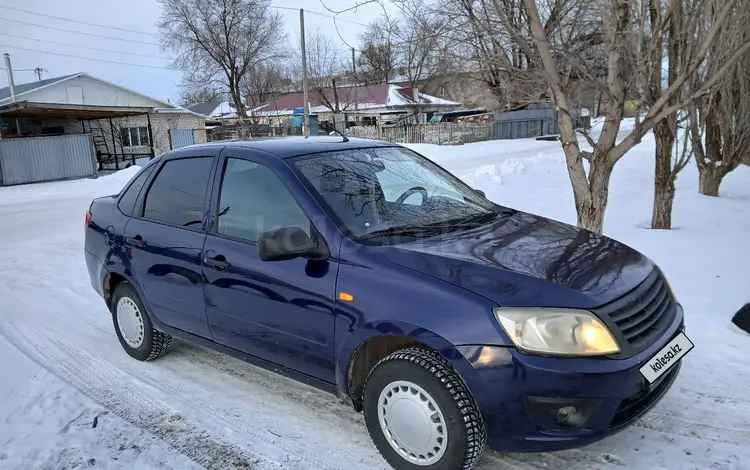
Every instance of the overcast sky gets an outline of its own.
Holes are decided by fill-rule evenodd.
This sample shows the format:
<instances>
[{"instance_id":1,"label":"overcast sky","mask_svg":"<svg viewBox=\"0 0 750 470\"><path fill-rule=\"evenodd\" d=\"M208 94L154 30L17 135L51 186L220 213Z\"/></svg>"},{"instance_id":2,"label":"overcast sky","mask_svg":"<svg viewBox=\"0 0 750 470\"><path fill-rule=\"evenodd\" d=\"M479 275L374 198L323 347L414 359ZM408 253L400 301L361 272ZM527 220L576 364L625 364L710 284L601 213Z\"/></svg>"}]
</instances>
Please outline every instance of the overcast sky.
<instances>
[{"instance_id":1,"label":"overcast sky","mask_svg":"<svg viewBox=\"0 0 750 470\"><path fill-rule=\"evenodd\" d=\"M160 99L175 102L179 95L180 73L169 69L169 53L161 51L158 45L158 32L155 25L161 13L157 0L130 0L123 2L107 0L0 0L0 55L6 52L11 55L15 84L38 80L32 70L36 67L46 69L41 78L49 78L79 72L83 72ZM337 16L342 19L365 24L383 12L379 4L370 4ZM322 28L344 47L343 41L337 35L333 19L306 12L305 20L308 31L316 27ZM273 4L281 7L304 8L309 11L331 15L318 0L272 0ZM336 20L336 24L344 41L355 47L358 34L364 30L364 26ZM299 37L299 12L281 9L290 41ZM323 0L331 10L340 10L353 6L356 0ZM92 26L18 11L7 7L110 27ZM132 66L68 57L73 56L123 63L147 65L155 68ZM0 87L7 86L6 71L0 72ZM118 52L103 52L75 46L112 50ZM111 28L139 31L147 34L132 33ZM104 39L96 35L113 37L118 39ZM83 35L75 32L95 35Z\"/></svg>"}]
</instances>

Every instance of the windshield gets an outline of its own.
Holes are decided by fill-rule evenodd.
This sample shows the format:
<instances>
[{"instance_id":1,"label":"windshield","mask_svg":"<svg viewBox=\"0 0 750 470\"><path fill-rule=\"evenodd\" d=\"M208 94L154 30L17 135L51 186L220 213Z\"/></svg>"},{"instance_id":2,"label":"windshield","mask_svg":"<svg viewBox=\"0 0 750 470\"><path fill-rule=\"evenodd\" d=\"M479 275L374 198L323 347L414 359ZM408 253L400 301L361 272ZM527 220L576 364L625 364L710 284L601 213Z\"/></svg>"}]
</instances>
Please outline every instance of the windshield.
<instances>
[{"instance_id":1,"label":"windshield","mask_svg":"<svg viewBox=\"0 0 750 470\"><path fill-rule=\"evenodd\" d=\"M425 158L406 148L394 147L381 147L330 152L299 157L292 160L293 166L345 233L356 238L366 238L370 235L387 234L399 230L411 229L409 233L415 233L415 229L434 227L441 228L477 217L493 214L495 210L494 205L465 184Z\"/></svg>"}]
</instances>

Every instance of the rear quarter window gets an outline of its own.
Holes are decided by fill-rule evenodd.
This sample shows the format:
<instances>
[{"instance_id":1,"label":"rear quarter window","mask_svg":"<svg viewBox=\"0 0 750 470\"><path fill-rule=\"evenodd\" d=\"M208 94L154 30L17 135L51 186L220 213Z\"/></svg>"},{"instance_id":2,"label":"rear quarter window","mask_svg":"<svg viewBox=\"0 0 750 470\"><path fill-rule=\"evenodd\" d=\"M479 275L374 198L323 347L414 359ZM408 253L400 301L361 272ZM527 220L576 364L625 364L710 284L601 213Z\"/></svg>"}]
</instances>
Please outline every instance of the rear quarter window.
<instances>
[{"instance_id":1,"label":"rear quarter window","mask_svg":"<svg viewBox=\"0 0 750 470\"><path fill-rule=\"evenodd\" d=\"M132 181L125 189L118 203L118 207L125 215L132 216L133 214L134 207L140 193L154 169L155 165L153 165L141 171L134 177Z\"/></svg>"}]
</instances>

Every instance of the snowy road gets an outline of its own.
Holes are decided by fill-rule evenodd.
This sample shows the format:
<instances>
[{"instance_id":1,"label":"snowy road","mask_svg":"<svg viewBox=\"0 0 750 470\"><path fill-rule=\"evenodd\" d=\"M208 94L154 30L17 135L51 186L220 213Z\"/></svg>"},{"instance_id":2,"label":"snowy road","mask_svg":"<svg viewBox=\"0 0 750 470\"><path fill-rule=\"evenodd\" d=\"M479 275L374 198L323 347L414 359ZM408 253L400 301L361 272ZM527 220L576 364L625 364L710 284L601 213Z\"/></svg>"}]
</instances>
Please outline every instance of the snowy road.
<instances>
[{"instance_id":1,"label":"snowy road","mask_svg":"<svg viewBox=\"0 0 750 470\"><path fill-rule=\"evenodd\" d=\"M95 180L0 188L0 388L0 469L85 468L331 469L356 470L387 468L368 437L361 416L330 395L219 354L178 341L166 358L148 364L131 360L117 342L108 312L89 284L82 253L84 214L91 198L117 191L129 177L128 171ZM665 269L687 310L688 334L696 344L675 387L647 418L621 434L584 449L551 454L507 455L488 453L477 468L485 470L642 468L647 469L741 469L750 461L750 360L750 337L729 325L731 314L746 300L750 261L746 239L750 229L750 170L743 168L726 180L721 200L696 199L694 174L689 171L679 180L675 219L680 229L666 233L637 228L649 218L650 191L642 182L654 164L646 158L654 143L644 142L643 156L626 157L616 174L606 232L644 251ZM509 150L506 143L483 143L481 153L471 152L471 161L444 152L467 152L460 148L436 148L433 157L499 202L570 221L572 209L569 185L557 146L523 140L523 162L503 159Z\"/></svg>"}]
</instances>

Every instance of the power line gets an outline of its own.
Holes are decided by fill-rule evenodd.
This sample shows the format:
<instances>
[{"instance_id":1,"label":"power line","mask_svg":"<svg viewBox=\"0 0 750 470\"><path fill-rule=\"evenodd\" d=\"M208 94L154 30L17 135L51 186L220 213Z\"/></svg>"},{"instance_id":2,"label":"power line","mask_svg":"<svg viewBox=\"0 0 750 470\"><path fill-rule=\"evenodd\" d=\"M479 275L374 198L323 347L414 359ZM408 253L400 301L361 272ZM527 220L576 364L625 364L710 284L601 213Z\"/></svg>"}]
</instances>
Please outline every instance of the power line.
<instances>
[{"instance_id":1,"label":"power line","mask_svg":"<svg viewBox=\"0 0 750 470\"><path fill-rule=\"evenodd\" d=\"M18 20L4 18L0 18L2 20L21 24L49 29L64 32L94 37L128 42L149 45L155 46L159 46L159 44L155 43L115 37L99 35L98 34L82 32L61 28L59 28L31 23Z\"/></svg>"},{"instance_id":2,"label":"power line","mask_svg":"<svg viewBox=\"0 0 750 470\"><path fill-rule=\"evenodd\" d=\"M46 51L2 44L0 44L0 47L8 47L8 48L40 53L54 55L64 57L108 63L120 65L147 68L169 70L174 70L168 67L150 65L140 64L126 63L101 59L64 54L56 52Z\"/></svg>"},{"instance_id":3,"label":"power line","mask_svg":"<svg viewBox=\"0 0 750 470\"><path fill-rule=\"evenodd\" d=\"M74 19L50 15L4 5L0 5L0 8L3 8L16 11L39 16L86 25L104 28L137 34L147 35L149 36L158 37L157 34L134 30L99 24L86 22Z\"/></svg>"},{"instance_id":4,"label":"power line","mask_svg":"<svg viewBox=\"0 0 750 470\"><path fill-rule=\"evenodd\" d=\"M59 42L26 37L9 34L0 32L0 35L5 36L26 40L46 43L61 46L74 47L96 51L106 52L120 54L142 57L154 58L154 54L142 54L130 52L112 50L79 45Z\"/></svg>"},{"instance_id":5,"label":"power line","mask_svg":"<svg viewBox=\"0 0 750 470\"><path fill-rule=\"evenodd\" d=\"M25 13L74 23L120 31L150 36L154 37L158 37L158 34L135 30L82 21L70 18L55 16L4 5L0 5L0 8L2 8ZM309 10L305 9L305 12L310 14L333 19L344 22L366 27L367 25L362 23L337 17L337 16ZM271 5L269 7L274 9L287 10L298 12L299 8Z\"/></svg>"},{"instance_id":6,"label":"power line","mask_svg":"<svg viewBox=\"0 0 750 470\"><path fill-rule=\"evenodd\" d=\"M314 11L303 9L306 13L340 21L357 25L367 27L367 25L362 23L357 22L336 17L336 16ZM288 7L271 5L270 8L277 9L294 11L299 12L299 8Z\"/></svg>"}]
</instances>

